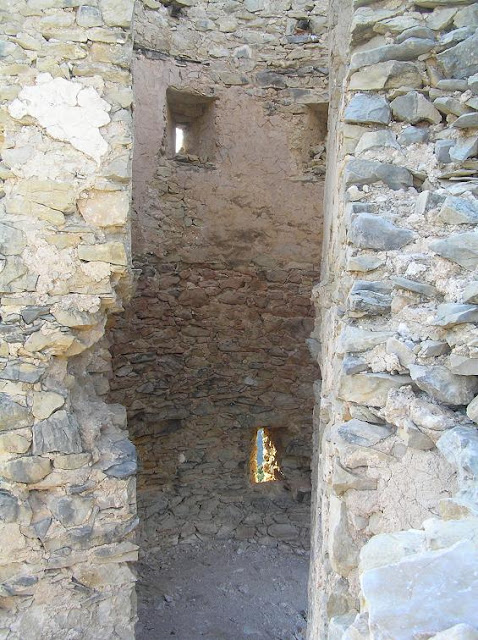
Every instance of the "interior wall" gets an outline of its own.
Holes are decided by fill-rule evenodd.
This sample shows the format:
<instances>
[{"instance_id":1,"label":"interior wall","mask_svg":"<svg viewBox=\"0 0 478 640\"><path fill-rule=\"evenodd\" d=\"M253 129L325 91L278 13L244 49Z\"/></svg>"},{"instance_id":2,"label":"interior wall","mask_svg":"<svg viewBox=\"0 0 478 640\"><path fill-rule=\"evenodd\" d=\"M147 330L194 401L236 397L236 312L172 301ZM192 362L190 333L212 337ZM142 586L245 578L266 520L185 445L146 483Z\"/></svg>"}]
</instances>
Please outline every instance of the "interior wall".
<instances>
[{"instance_id":1,"label":"interior wall","mask_svg":"<svg viewBox=\"0 0 478 640\"><path fill-rule=\"evenodd\" d=\"M245 88L212 81L210 66L137 54L133 70L136 97L135 132L133 255L138 275L136 293L124 316L117 319L110 333L115 370L111 398L127 405L130 430L141 460L138 491L145 545L161 545L219 536L307 547L309 536L313 382L318 373L306 342L313 327L310 291L317 280L321 237L322 163L314 159L315 146L324 149L326 122L324 105L286 104L290 90L257 87L254 76ZM278 453L281 476L273 483L254 484L251 473L255 434L258 427L270 428ZM175 156L171 138L177 118L206 99L205 112L188 125L186 152Z\"/></svg>"}]
</instances>

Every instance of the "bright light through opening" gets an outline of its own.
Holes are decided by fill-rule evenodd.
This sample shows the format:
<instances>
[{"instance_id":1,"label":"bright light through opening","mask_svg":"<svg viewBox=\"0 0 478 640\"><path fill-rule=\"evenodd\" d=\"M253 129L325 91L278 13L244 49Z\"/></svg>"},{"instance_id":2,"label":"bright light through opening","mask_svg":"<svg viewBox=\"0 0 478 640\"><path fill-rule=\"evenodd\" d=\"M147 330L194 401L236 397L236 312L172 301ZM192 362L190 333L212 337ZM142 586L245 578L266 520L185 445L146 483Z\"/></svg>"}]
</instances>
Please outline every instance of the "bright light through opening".
<instances>
[{"instance_id":1,"label":"bright light through opening","mask_svg":"<svg viewBox=\"0 0 478 640\"><path fill-rule=\"evenodd\" d=\"M256 431L255 454L253 461L254 481L258 483L268 482L276 480L280 471L277 459L277 450L273 443L268 429L260 428Z\"/></svg>"},{"instance_id":2,"label":"bright light through opening","mask_svg":"<svg viewBox=\"0 0 478 640\"><path fill-rule=\"evenodd\" d=\"M175 130L175 153L179 153L181 150L183 146L184 140L184 131L181 127L176 127Z\"/></svg>"}]
</instances>

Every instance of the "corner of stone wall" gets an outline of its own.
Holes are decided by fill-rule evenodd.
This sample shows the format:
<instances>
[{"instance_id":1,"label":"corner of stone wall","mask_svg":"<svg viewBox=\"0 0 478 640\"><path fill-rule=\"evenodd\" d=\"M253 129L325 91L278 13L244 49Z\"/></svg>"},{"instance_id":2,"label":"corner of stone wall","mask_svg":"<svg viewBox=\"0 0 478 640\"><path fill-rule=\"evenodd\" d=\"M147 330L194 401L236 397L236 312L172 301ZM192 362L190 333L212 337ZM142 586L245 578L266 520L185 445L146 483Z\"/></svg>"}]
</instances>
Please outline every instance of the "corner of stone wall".
<instances>
[{"instance_id":1,"label":"corner of stone wall","mask_svg":"<svg viewBox=\"0 0 478 640\"><path fill-rule=\"evenodd\" d=\"M105 404L111 360L103 337L108 315L120 310L131 289L129 225L132 133L132 94L130 73L132 0L95 0L84 6L78 1L46 0L42 2L19 0L4 3L0 15L4 36L2 47L1 121L2 135L0 253L1 334L0 351L0 577L1 589L0 638L7 640L134 638L134 576L129 564L138 554L132 535L137 523L135 504L135 450L127 438L125 412L121 406Z\"/></svg>"},{"instance_id":2,"label":"corner of stone wall","mask_svg":"<svg viewBox=\"0 0 478 640\"><path fill-rule=\"evenodd\" d=\"M477 427L478 362L475 346L478 316L476 285L478 203L476 182L478 142L477 62L478 14L476 2L417 0L412 3L355 1L350 3L350 62L332 58L332 86L340 90L344 104L329 142L329 169L323 279L315 294L321 326L323 384L320 403L320 442L316 456L317 491L322 500L318 503L314 539L314 564L310 585L312 611L309 638L316 640L447 638L477 638L477 510L478 436ZM347 24L346 11L337 11L339 4L332 2L332 13L340 16L339 27L332 22L332 36Z\"/></svg>"}]
</instances>

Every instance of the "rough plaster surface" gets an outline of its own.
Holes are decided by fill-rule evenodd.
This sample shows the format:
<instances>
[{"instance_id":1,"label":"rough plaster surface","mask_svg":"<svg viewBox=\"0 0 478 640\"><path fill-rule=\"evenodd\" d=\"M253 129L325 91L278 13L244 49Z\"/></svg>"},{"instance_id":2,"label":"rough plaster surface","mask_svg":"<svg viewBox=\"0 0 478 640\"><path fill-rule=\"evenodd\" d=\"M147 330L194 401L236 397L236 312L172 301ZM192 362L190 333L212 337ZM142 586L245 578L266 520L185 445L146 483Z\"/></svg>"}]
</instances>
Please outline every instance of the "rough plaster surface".
<instances>
[{"instance_id":1,"label":"rough plaster surface","mask_svg":"<svg viewBox=\"0 0 478 640\"><path fill-rule=\"evenodd\" d=\"M9 112L12 117L20 119L27 115L31 116L37 120L50 136L58 140L69 142L73 147L93 158L98 162L108 149L108 145L98 129L110 122L109 112L111 107L106 101L101 98L94 87L84 87L82 84L59 77L54 78L48 73L38 75L35 86L26 87L21 90L17 99L13 101L9 107Z\"/></svg>"}]
</instances>

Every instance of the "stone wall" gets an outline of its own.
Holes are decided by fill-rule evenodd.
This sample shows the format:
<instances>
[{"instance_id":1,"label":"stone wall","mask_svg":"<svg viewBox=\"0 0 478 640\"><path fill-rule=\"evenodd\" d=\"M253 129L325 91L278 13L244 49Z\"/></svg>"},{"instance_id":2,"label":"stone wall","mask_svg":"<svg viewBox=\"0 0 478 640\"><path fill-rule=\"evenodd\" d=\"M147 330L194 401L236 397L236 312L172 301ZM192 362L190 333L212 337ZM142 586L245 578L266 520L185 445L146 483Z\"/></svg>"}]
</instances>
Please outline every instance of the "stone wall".
<instances>
[{"instance_id":1,"label":"stone wall","mask_svg":"<svg viewBox=\"0 0 478 640\"><path fill-rule=\"evenodd\" d=\"M331 95L332 111L326 202L324 256L321 284L315 291L319 317L323 379L319 421L320 441L315 462L317 498L313 558L310 586L312 617L308 627L310 639L431 638L476 638L477 618L476 482L478 447L476 403L478 388L476 349L476 251L478 212L476 194L478 104L476 96L478 5L469 1L355 2L332 3L331 45L332 61Z\"/></svg>"},{"instance_id":2,"label":"stone wall","mask_svg":"<svg viewBox=\"0 0 478 640\"><path fill-rule=\"evenodd\" d=\"M131 639L134 635L134 576L129 563L137 558L137 547L131 537L136 526L134 449L127 438L125 410L120 406L104 404L110 360L102 339L107 315L120 310L131 289L129 247L130 152L132 143L130 70L132 1L98 0L85 7L74 1L3 1L0 17L4 37L1 47L1 109L0 292L1 296L0 353L0 598L0 637L6 640Z\"/></svg>"},{"instance_id":3,"label":"stone wall","mask_svg":"<svg viewBox=\"0 0 478 640\"><path fill-rule=\"evenodd\" d=\"M157 10L138 7L136 24L138 53L133 68L135 95L135 156L133 166L133 256L138 275L136 293L124 316L117 318L110 333L115 372L111 400L127 405L130 432L138 449L140 464L138 494L143 549L215 536L308 547L309 533L313 382L318 375L306 344L313 326L310 292L317 280L321 238L321 208L327 109L326 51L319 5L310 9L298 3L286 13L286 3L259 5L216 3L214 9L198 3L177 13L161 5ZM278 453L280 472L275 483L254 483L251 474L256 432L261 426L269 429ZM175 154L174 129L180 124L186 128L185 149ZM297 23L307 17L316 26L298 36Z\"/></svg>"}]
</instances>

